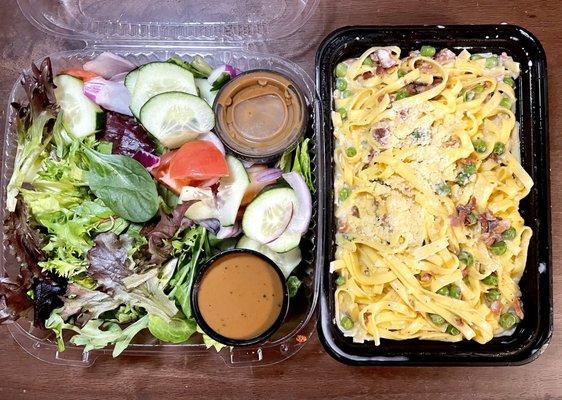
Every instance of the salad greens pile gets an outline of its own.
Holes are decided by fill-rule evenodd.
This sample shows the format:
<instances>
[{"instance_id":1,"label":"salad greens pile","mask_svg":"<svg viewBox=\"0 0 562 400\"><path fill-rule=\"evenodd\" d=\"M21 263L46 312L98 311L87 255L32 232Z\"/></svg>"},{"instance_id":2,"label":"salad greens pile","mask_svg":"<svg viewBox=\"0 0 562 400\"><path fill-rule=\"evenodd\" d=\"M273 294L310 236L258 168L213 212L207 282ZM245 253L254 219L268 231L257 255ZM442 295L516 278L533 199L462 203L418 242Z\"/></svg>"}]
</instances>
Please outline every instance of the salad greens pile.
<instances>
[{"instance_id":1,"label":"salad greens pile","mask_svg":"<svg viewBox=\"0 0 562 400\"><path fill-rule=\"evenodd\" d=\"M68 70L54 78L49 58L23 76L22 83L28 103L12 105L18 113L13 123L18 138L12 178L7 185L5 235L22 266L18 278L0 277L0 323L10 323L32 306L36 325L53 331L60 351L65 349L64 331L72 333L70 343L84 347L84 352L113 345L113 356L119 355L142 330L163 342L182 343L201 333L204 345L219 350L224 346L203 334L194 320L190 302L190 292L197 268L214 254L234 246L258 249L278 263L286 274L290 295L295 296L302 282L290 272L301 262L299 240L308 227L309 213L301 211L299 225L285 220L283 229L275 232L275 248L257 240L265 233L242 229L239 210L252 209L254 213L266 212L258 200L265 187L278 183L284 171L285 190L293 204L310 208L310 194L298 184L314 191L307 138L294 151L283 155L277 169L259 165L246 167L232 156L226 156L220 142L212 133L195 132L182 139L186 143L178 150L168 147L171 127L159 125L157 134L147 129L142 119L147 115L144 106L139 116L133 117L121 104L131 104L139 94L133 79L144 76L142 66L132 71L128 61L104 52L98 59L85 64L84 69ZM231 66L223 66L214 70L199 56L189 63L176 56L167 62L197 84L197 92L207 103L222 85L237 73ZM215 172L196 164L186 165L179 155L186 153L198 135L208 138L202 146L212 146L217 158ZM109 80L108 71L127 73L125 80ZM113 101L100 95L105 89L115 96ZM202 104L186 102L184 106L201 109Z\"/></svg>"}]
</instances>

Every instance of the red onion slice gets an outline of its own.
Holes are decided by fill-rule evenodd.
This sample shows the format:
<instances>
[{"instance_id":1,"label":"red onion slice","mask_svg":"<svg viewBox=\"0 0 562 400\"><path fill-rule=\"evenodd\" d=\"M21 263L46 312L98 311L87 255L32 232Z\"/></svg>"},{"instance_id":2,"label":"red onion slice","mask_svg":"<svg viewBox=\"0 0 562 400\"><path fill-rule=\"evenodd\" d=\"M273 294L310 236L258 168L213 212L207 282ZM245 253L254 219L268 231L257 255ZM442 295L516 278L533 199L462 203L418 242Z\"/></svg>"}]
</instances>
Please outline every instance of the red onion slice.
<instances>
[{"instance_id":1,"label":"red onion slice","mask_svg":"<svg viewBox=\"0 0 562 400\"><path fill-rule=\"evenodd\" d=\"M219 231L224 228L221 228L220 223L218 219L210 218L212 219L206 219L198 221L196 223L202 226L210 232L214 234L214 235L218 235Z\"/></svg>"},{"instance_id":2,"label":"red onion slice","mask_svg":"<svg viewBox=\"0 0 562 400\"><path fill-rule=\"evenodd\" d=\"M160 160L161 159L157 156L144 150L139 150L133 155L133 159L134 159L143 165L146 169L150 170L152 169L159 164Z\"/></svg>"},{"instance_id":3,"label":"red onion slice","mask_svg":"<svg viewBox=\"0 0 562 400\"><path fill-rule=\"evenodd\" d=\"M272 169L267 169L256 174L255 177L255 182L263 184L268 184L276 182L281 177L283 173L281 169L275 168L270 168Z\"/></svg>"},{"instance_id":4,"label":"red onion slice","mask_svg":"<svg viewBox=\"0 0 562 400\"><path fill-rule=\"evenodd\" d=\"M282 175L285 180L295 192L297 199L296 210L294 210L292 218L286 230L301 234L304 234L308 229L312 213L312 201L310 192L306 183L301 175L296 172L290 172Z\"/></svg>"},{"instance_id":5,"label":"red onion slice","mask_svg":"<svg viewBox=\"0 0 562 400\"><path fill-rule=\"evenodd\" d=\"M210 132L206 132L199 135L197 139L200 140L208 141L214 144L217 148L223 155L225 154L225 150L224 146L220 140L214 133Z\"/></svg>"},{"instance_id":6,"label":"red onion slice","mask_svg":"<svg viewBox=\"0 0 562 400\"><path fill-rule=\"evenodd\" d=\"M110 52L103 52L94 59L85 63L83 66L84 70L93 72L107 79L111 78L115 75L129 71L136 67L135 65L129 61L121 57Z\"/></svg>"},{"instance_id":7,"label":"red onion slice","mask_svg":"<svg viewBox=\"0 0 562 400\"><path fill-rule=\"evenodd\" d=\"M132 116L129 106L131 102L131 95L128 89L125 87L123 82L114 82L98 77L84 82L84 93L88 98L104 108L108 110L120 113L126 115Z\"/></svg>"},{"instance_id":8,"label":"red onion slice","mask_svg":"<svg viewBox=\"0 0 562 400\"><path fill-rule=\"evenodd\" d=\"M234 224L236 225L225 227L221 227L219 231L215 234L218 239L224 239L234 237L239 235L242 231L240 224Z\"/></svg>"}]
</instances>

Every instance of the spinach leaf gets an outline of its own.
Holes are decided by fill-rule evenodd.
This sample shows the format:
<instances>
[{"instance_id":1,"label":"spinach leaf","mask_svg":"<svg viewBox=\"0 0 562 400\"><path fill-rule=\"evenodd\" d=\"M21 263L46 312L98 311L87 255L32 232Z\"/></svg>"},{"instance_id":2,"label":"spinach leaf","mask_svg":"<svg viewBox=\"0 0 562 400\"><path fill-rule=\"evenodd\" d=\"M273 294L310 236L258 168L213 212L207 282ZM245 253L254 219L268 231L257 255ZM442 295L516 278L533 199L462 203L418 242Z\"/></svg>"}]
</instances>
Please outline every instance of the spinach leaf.
<instances>
[{"instance_id":1,"label":"spinach leaf","mask_svg":"<svg viewBox=\"0 0 562 400\"><path fill-rule=\"evenodd\" d=\"M95 195L99 198L113 211L121 217L129 221L139 223L148 221L158 212L159 200L156 185L150 175L140 163L129 157L122 155L103 154L85 147L84 152L89 162L89 170L86 175L88 184Z\"/></svg>"}]
</instances>

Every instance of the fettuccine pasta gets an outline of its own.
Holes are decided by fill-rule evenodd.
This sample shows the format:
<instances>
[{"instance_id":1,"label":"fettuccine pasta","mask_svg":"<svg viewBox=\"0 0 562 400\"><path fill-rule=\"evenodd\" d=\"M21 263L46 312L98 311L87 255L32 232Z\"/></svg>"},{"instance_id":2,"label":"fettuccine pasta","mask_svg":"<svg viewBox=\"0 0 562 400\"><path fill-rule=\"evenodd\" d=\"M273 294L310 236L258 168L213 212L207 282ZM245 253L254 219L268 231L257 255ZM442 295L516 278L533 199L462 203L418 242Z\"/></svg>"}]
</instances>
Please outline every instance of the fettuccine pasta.
<instances>
[{"instance_id":1,"label":"fettuccine pasta","mask_svg":"<svg viewBox=\"0 0 562 400\"><path fill-rule=\"evenodd\" d=\"M520 164L515 102L514 83L519 74L519 65L506 55L460 53L456 55L446 48L437 53L432 47L425 46L402 59L399 47L372 47L358 57L337 65L332 117L335 137L335 170L334 183L337 226L335 259L330 263L337 287L335 293L336 323L342 332L357 342L372 341L379 346L381 339L420 339L450 341L469 339L485 344L495 336L511 333L523 315L518 282L524 270L531 233L519 213L519 203L529 192L533 182Z\"/></svg>"}]
</instances>

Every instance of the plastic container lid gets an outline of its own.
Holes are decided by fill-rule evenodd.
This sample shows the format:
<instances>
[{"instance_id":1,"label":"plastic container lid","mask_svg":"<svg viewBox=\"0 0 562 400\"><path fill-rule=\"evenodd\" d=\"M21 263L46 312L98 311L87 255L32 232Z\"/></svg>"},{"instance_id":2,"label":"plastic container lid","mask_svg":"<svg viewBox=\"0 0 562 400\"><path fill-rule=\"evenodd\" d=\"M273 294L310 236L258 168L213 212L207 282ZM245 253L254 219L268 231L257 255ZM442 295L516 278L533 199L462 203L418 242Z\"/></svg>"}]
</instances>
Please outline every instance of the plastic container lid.
<instances>
[{"instance_id":1,"label":"plastic container lid","mask_svg":"<svg viewBox=\"0 0 562 400\"><path fill-rule=\"evenodd\" d=\"M111 40L115 41L132 40L145 42L162 40L187 41L198 41L219 40L223 42L244 43L267 39L277 39L288 36L298 30L308 20L319 0L251 0L226 2L222 0L183 1L173 0L150 1L128 0L66 0L62 1L44 0L17 0L22 12L31 23L42 31L59 36L85 40L104 41Z\"/></svg>"},{"instance_id":2,"label":"plastic container lid","mask_svg":"<svg viewBox=\"0 0 562 400\"><path fill-rule=\"evenodd\" d=\"M317 123L316 94L312 80L301 67L280 55L253 51L258 45L262 48L297 31L308 20L319 0L271 0L267 3L260 0L235 1L231 4L218 0L203 0L197 3L177 0L164 0L157 2L141 0L17 0L24 15L33 25L45 33L85 41L86 47L48 55L52 60L55 71L79 66L104 51L112 51L138 65L167 58L174 54L188 59L195 54L201 55L212 65L230 64L242 69L268 68L291 76L303 91L312 116L310 123L312 173L317 187L320 179L317 168L319 155L316 151L319 139L315 134ZM318 198L315 196L312 222L308 232L303 238L303 264L299 267L303 284L297 295L299 299L282 326L266 344L226 349L218 354L226 364L233 366L261 366L280 362L298 352L315 330L316 320L315 308L318 297L323 244L319 239L322 221L318 220ZM90 366L100 355L111 355L111 348L83 352L83 347L68 346L64 352L58 352L50 332L33 328L32 319L23 317L7 327L14 339L27 353L45 362L76 366ZM215 353L197 339L180 344L162 343L148 335L142 337L130 345L124 354L156 357L181 356L195 357ZM7 107L0 181L3 199L6 193L6 185L11 175L16 148L16 136L9 122L13 116L13 108ZM4 232L0 228L0 272L17 273L19 263L4 242ZM23 100L24 94L21 85L16 81L8 102ZM283 40L283 52L290 52L289 43L300 45L299 41Z\"/></svg>"}]
</instances>

